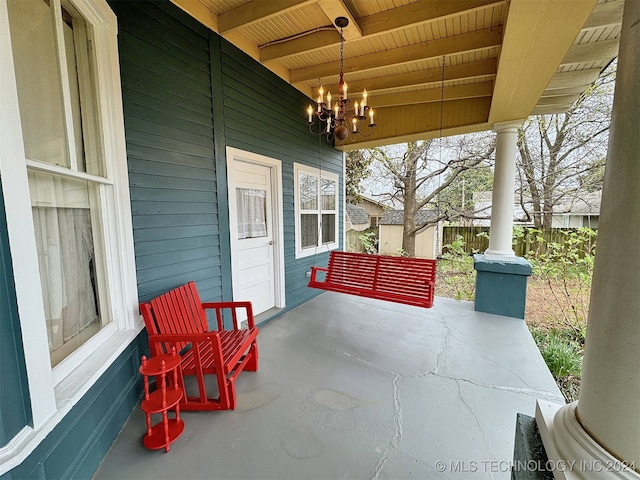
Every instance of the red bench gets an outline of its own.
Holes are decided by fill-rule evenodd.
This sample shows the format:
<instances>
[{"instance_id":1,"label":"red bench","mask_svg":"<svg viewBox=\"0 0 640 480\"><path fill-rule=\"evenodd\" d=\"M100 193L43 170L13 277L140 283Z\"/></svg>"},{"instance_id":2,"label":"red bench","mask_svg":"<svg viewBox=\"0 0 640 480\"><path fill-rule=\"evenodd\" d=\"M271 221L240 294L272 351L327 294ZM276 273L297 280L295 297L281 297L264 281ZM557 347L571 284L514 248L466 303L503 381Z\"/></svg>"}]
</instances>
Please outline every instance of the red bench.
<instances>
[{"instance_id":1,"label":"red bench","mask_svg":"<svg viewBox=\"0 0 640 480\"><path fill-rule=\"evenodd\" d=\"M315 288L429 308L433 306L436 272L436 260L395 256L377 255L349 252L331 251L327 268L312 267L311 278L308 286ZM324 274L324 279L318 279L319 275Z\"/></svg>"},{"instance_id":2,"label":"red bench","mask_svg":"<svg viewBox=\"0 0 640 480\"><path fill-rule=\"evenodd\" d=\"M186 391L180 404L181 410L234 410L236 405L235 381L242 370L256 371L258 367L257 329L254 324L251 302L201 302L195 283L190 282L147 302L141 303L140 307L149 336L149 345L152 356L170 352L174 345L181 356L181 374L179 382L184 389L184 376L196 376L199 396L187 396ZM213 399L208 395L205 380L205 375L216 375L218 396ZM207 310L213 310L217 322L216 329L210 331L206 314ZM233 330L225 330L223 326L224 311L229 313L234 325ZM238 328L240 314L247 318L248 328Z\"/></svg>"}]
</instances>

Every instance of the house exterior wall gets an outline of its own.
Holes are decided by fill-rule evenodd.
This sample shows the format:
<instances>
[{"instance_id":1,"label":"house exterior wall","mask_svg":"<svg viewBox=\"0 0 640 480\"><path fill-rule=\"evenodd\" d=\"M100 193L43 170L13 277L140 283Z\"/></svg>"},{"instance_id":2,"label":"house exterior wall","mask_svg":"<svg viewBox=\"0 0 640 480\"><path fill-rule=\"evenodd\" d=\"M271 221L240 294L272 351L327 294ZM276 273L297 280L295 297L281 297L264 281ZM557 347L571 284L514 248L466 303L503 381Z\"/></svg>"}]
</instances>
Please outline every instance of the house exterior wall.
<instances>
[{"instance_id":1,"label":"house exterior wall","mask_svg":"<svg viewBox=\"0 0 640 480\"><path fill-rule=\"evenodd\" d=\"M371 221L372 226L377 226L380 219L383 215L385 210L383 206L377 203L371 201L366 198L362 198L358 205L363 208L370 215Z\"/></svg>"},{"instance_id":2,"label":"house exterior wall","mask_svg":"<svg viewBox=\"0 0 640 480\"><path fill-rule=\"evenodd\" d=\"M328 252L320 252L312 259L295 259L294 236L295 232L293 163L297 162L338 173L342 184L342 154L325 142L318 146L317 138L309 134L305 124L293 112L303 111L308 99L225 40L201 25L168 2L136 2L114 1L112 5L118 16L122 83L139 296L145 300L190 280L195 280L203 300L231 300L231 274L226 159L226 146L233 147L277 159L282 162L283 184L286 308L300 304L319 293L308 288L305 273L313 263L327 264Z\"/></svg>"},{"instance_id":3,"label":"house exterior wall","mask_svg":"<svg viewBox=\"0 0 640 480\"><path fill-rule=\"evenodd\" d=\"M552 215L552 228L575 228L586 227L594 229L598 228L598 221L599 215L563 214L565 215Z\"/></svg>"},{"instance_id":4,"label":"house exterior wall","mask_svg":"<svg viewBox=\"0 0 640 480\"><path fill-rule=\"evenodd\" d=\"M328 261L328 250L319 247L313 256L295 259L294 163L295 162L338 174L338 185L343 186L342 154L323 140L319 142L317 137L310 134L303 118L297 113L305 111L309 99L263 67L253 64L253 60L228 42L212 34L220 44L221 90L224 96L223 112L225 145L278 159L282 162L285 283L286 310L298 305L321 293L315 289L308 288L306 273L314 265L325 266ZM339 194L339 204L338 219L344 218L344 192L341 187ZM344 231L344 222L339 221L338 245L343 245ZM226 178L219 168L218 180Z\"/></svg>"},{"instance_id":5,"label":"house exterior wall","mask_svg":"<svg viewBox=\"0 0 640 480\"><path fill-rule=\"evenodd\" d=\"M398 255L402 245L403 228L402 225L379 225L379 250L381 254L392 255ZM442 246L438 246L436 234L436 227L430 226L416 236L416 257L433 259L437 258L438 250Z\"/></svg>"},{"instance_id":6,"label":"house exterior wall","mask_svg":"<svg viewBox=\"0 0 640 480\"><path fill-rule=\"evenodd\" d=\"M55 428L47 435L27 458L12 470L0 477L4 480L43 479L91 478L133 409L138 407L142 391L142 383L138 370L141 356L147 348L145 335L141 334L124 351Z\"/></svg>"},{"instance_id":7,"label":"house exterior wall","mask_svg":"<svg viewBox=\"0 0 640 480\"><path fill-rule=\"evenodd\" d=\"M29 395L18 314L13 277L13 267L9 247L7 227L4 206L4 198L0 187L0 258L1 262L0 267L0 367L2 382L0 390L0 447L5 445L27 425L31 422L31 416L30 405L28 401ZM15 388L6 388L10 386Z\"/></svg>"},{"instance_id":8,"label":"house exterior wall","mask_svg":"<svg viewBox=\"0 0 640 480\"><path fill-rule=\"evenodd\" d=\"M138 298L143 301L191 279L196 281L204 301L232 298L225 148L231 146L274 158L282 161L284 218L286 311L321 293L307 287L306 270L327 263L328 252L295 260L294 161L337 173L342 186L342 153L308 133L303 114L309 99L170 3L162 0L134 2L114 0L108 2L118 18L118 37L135 252ZM0 476L4 480L16 478L90 478L143 393L138 368L141 355L147 352L146 335L142 332L114 359L104 373L92 382L86 393L20 463ZM31 424L30 396L21 345L30 339L22 338L12 282L12 270L19 267L6 245L7 227L0 221L0 353L0 372L4 386L0 391L0 450ZM341 191L339 214L342 219L344 197ZM341 224L338 243L342 245L344 233Z\"/></svg>"},{"instance_id":9,"label":"house exterior wall","mask_svg":"<svg viewBox=\"0 0 640 480\"><path fill-rule=\"evenodd\" d=\"M142 2L113 2L112 6L118 17L120 59L129 175L139 297L144 301L190 280L196 281L202 297L210 300L222 298L222 279L220 263L220 248L216 175L215 165L209 60L209 43L207 30L185 15L176 15L174 6L162 3L154 4Z\"/></svg>"}]
</instances>

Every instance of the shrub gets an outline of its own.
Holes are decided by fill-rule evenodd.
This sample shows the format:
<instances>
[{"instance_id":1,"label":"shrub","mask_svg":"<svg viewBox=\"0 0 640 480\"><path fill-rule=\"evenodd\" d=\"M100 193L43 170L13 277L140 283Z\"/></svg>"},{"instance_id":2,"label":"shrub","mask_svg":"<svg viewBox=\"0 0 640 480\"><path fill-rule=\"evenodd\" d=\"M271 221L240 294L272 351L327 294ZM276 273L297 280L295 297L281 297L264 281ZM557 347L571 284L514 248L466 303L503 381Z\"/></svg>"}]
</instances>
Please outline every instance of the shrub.
<instances>
[{"instance_id":1,"label":"shrub","mask_svg":"<svg viewBox=\"0 0 640 480\"><path fill-rule=\"evenodd\" d=\"M583 345L586 332L586 325L589 303L589 297L594 263L596 231L584 227L574 230L562 231L563 242L546 242L540 235L536 240L538 247L535 251L531 251L526 255L533 265L533 275L544 282L548 288L549 294L545 299L557 314L559 320L572 331L570 337Z\"/></svg>"},{"instance_id":2,"label":"shrub","mask_svg":"<svg viewBox=\"0 0 640 480\"><path fill-rule=\"evenodd\" d=\"M562 334L555 331L551 331L545 334L538 332L534 333L534 337L544 360L555 379L571 376L576 377L581 377L582 353L575 343L567 340Z\"/></svg>"},{"instance_id":3,"label":"shrub","mask_svg":"<svg viewBox=\"0 0 640 480\"><path fill-rule=\"evenodd\" d=\"M460 300L466 300L470 301L474 299L475 287L475 277L473 269L473 257L466 253L464 239L461 235L457 235L455 240L450 244L444 245L444 249L447 252L443 254L438 266L438 273L441 283L440 288L436 287L440 296L445 289L446 293L442 296L448 296Z\"/></svg>"},{"instance_id":4,"label":"shrub","mask_svg":"<svg viewBox=\"0 0 640 480\"><path fill-rule=\"evenodd\" d=\"M376 232L368 232L359 236L359 239L365 249L365 252L369 254L378 254L378 246L379 240L378 236Z\"/></svg>"}]
</instances>

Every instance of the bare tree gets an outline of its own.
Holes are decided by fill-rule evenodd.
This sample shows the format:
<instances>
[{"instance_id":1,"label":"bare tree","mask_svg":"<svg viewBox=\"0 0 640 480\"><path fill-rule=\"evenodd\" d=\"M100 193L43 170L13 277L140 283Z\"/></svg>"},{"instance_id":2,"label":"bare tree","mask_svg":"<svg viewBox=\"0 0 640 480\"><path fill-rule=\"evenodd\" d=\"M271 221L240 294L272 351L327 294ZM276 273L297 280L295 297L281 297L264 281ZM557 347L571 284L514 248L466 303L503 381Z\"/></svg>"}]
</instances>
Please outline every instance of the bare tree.
<instances>
[{"instance_id":1,"label":"bare tree","mask_svg":"<svg viewBox=\"0 0 640 480\"><path fill-rule=\"evenodd\" d=\"M346 194L348 201L355 203L359 203L362 190L363 181L369 177L370 173L369 166L372 160L368 150L355 150L346 153L346 169L347 173L346 178Z\"/></svg>"},{"instance_id":2,"label":"bare tree","mask_svg":"<svg viewBox=\"0 0 640 480\"><path fill-rule=\"evenodd\" d=\"M440 201L440 196L456 179L461 173L485 164L491 160L494 150L494 141L485 134L471 134L462 136L416 142L371 150L373 172L371 177L376 179L382 186L383 191L388 192L381 195L403 206L403 240L402 249L408 256L415 256L415 236L424 228L441 220L453 218L461 213L450 210L450 203ZM419 210L429 208L435 213L428 223L417 223L416 214Z\"/></svg>"},{"instance_id":3,"label":"bare tree","mask_svg":"<svg viewBox=\"0 0 640 480\"><path fill-rule=\"evenodd\" d=\"M520 187L520 202L529 220L533 219L535 227L541 229L550 229L552 225L552 215L555 207L569 197L575 197L586 191L592 191L602 188L596 184L602 179L603 163L606 154L615 76L615 65L612 65L583 93L567 112L558 114L534 116L530 117L519 130L517 144L519 153L518 168Z\"/></svg>"}]
</instances>

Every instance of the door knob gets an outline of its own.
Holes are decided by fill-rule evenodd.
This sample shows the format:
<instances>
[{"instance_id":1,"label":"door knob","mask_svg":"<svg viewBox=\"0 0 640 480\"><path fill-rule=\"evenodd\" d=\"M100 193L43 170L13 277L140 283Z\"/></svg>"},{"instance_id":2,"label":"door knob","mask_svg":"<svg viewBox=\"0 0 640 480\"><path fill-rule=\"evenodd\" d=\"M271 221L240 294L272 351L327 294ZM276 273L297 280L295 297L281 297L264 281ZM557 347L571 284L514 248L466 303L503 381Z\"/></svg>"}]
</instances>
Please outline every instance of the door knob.
<instances>
[{"instance_id":1,"label":"door knob","mask_svg":"<svg viewBox=\"0 0 640 480\"><path fill-rule=\"evenodd\" d=\"M272 240L270 241L269 242L270 247L271 246L274 245L274 241Z\"/></svg>"}]
</instances>

